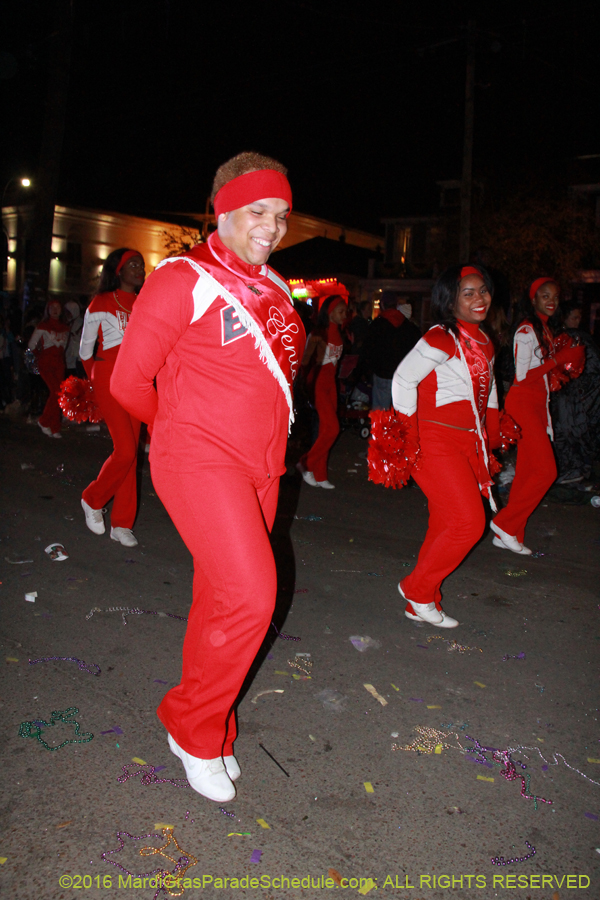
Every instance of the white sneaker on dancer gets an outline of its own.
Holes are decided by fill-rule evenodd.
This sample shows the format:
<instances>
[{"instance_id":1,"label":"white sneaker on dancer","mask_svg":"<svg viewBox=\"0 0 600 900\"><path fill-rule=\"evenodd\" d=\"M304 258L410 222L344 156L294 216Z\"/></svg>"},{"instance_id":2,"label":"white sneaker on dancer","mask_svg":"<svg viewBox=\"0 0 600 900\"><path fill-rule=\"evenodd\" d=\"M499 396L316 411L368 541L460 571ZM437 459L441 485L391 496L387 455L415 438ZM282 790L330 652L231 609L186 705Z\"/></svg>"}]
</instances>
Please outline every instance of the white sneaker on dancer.
<instances>
[{"instance_id":1,"label":"white sneaker on dancer","mask_svg":"<svg viewBox=\"0 0 600 900\"><path fill-rule=\"evenodd\" d=\"M302 474L303 480L309 485L315 487L320 486L316 479L313 473L308 471L303 471Z\"/></svg>"},{"instance_id":2,"label":"white sneaker on dancer","mask_svg":"<svg viewBox=\"0 0 600 900\"><path fill-rule=\"evenodd\" d=\"M316 481L316 485L322 488L327 489L333 489L336 487L331 483L328 481L330 480L326 480L317 482Z\"/></svg>"},{"instance_id":3,"label":"white sneaker on dancer","mask_svg":"<svg viewBox=\"0 0 600 900\"><path fill-rule=\"evenodd\" d=\"M104 509L93 509L87 504L85 500L81 499L81 503L85 516L87 527L95 534L100 535L105 533L105 526L103 516Z\"/></svg>"},{"instance_id":4,"label":"white sneaker on dancer","mask_svg":"<svg viewBox=\"0 0 600 900\"><path fill-rule=\"evenodd\" d=\"M116 541L127 547L134 547L138 545L138 542L131 529L120 527L111 527L111 532L110 536L112 540Z\"/></svg>"},{"instance_id":5,"label":"white sneaker on dancer","mask_svg":"<svg viewBox=\"0 0 600 900\"><path fill-rule=\"evenodd\" d=\"M405 596L401 588L400 584L398 584L398 590L401 596L409 603L413 610L413 614L405 610L405 616L411 620L425 622L441 628L453 628L458 626L459 622L446 614L443 610L438 610L435 603L423 604L416 603Z\"/></svg>"},{"instance_id":6,"label":"white sneaker on dancer","mask_svg":"<svg viewBox=\"0 0 600 900\"><path fill-rule=\"evenodd\" d=\"M52 432L50 428L44 426L38 421L37 423L43 433L47 436L52 437Z\"/></svg>"},{"instance_id":7,"label":"white sneaker on dancer","mask_svg":"<svg viewBox=\"0 0 600 900\"><path fill-rule=\"evenodd\" d=\"M429 623L434 625L434 627L447 628L453 628L459 626L459 621L449 616L442 610L438 610L442 617L441 622ZM425 619L420 615L412 614L405 610L405 616L410 620L423 622L425 621L429 622L429 620ZM412 609L420 608L424 604L414 604Z\"/></svg>"},{"instance_id":8,"label":"white sneaker on dancer","mask_svg":"<svg viewBox=\"0 0 600 900\"><path fill-rule=\"evenodd\" d=\"M223 761L229 778L233 781L240 777L241 773L240 767L234 755L224 756Z\"/></svg>"},{"instance_id":9,"label":"white sneaker on dancer","mask_svg":"<svg viewBox=\"0 0 600 900\"><path fill-rule=\"evenodd\" d=\"M490 528L495 533L496 537L493 538L493 545L504 549L508 549L520 555L531 555L532 551L517 540L516 536L511 536L495 525L493 519L490 524Z\"/></svg>"},{"instance_id":10,"label":"white sneaker on dancer","mask_svg":"<svg viewBox=\"0 0 600 900\"><path fill-rule=\"evenodd\" d=\"M222 757L206 760L195 757L189 754L178 745L170 734L168 734L168 743L173 754L180 758L184 767L190 786L200 794L216 802L227 802L235 798L236 790L226 770Z\"/></svg>"}]
</instances>

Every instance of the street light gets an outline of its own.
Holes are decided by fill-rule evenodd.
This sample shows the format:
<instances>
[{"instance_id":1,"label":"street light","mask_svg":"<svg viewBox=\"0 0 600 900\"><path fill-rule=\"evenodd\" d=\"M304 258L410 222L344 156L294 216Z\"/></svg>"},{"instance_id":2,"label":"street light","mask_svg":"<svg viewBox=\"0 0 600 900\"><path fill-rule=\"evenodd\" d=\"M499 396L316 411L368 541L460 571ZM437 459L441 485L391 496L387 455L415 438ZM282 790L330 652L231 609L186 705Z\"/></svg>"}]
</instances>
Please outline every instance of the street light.
<instances>
[{"instance_id":1,"label":"street light","mask_svg":"<svg viewBox=\"0 0 600 900\"><path fill-rule=\"evenodd\" d=\"M4 207L4 203L6 192L10 185L14 182L18 182L21 187L27 188L31 187L32 183L28 177L16 178L18 177L11 177L6 183L2 195L2 199L1 206Z\"/></svg>"}]
</instances>

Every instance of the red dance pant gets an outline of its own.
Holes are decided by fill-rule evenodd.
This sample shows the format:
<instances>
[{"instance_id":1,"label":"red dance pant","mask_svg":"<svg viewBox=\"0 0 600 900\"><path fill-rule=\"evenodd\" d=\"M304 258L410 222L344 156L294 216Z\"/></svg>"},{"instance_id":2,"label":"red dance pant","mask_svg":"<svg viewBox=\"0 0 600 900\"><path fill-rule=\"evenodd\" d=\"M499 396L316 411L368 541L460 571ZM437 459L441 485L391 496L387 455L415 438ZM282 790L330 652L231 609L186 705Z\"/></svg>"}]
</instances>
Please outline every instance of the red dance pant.
<instances>
[{"instance_id":1,"label":"red dance pant","mask_svg":"<svg viewBox=\"0 0 600 900\"><path fill-rule=\"evenodd\" d=\"M277 586L276 568L268 535L276 514L279 478L259 480L233 467L207 468L195 473L177 473L152 467L152 479L157 492L194 559L193 599L184 641L181 683L166 694L157 711L158 717L179 746L195 757L209 759L231 755L237 734L234 705L246 676L269 627L275 605Z\"/></svg>"},{"instance_id":2,"label":"red dance pant","mask_svg":"<svg viewBox=\"0 0 600 900\"><path fill-rule=\"evenodd\" d=\"M539 392L530 392L522 387L510 388L504 407L520 427L522 436L517 445L517 460L508 503L494 519L495 524L506 533L517 538L523 544L525 529L528 519L541 501L557 477L557 468L551 443L547 430L548 421L547 416L546 397Z\"/></svg>"},{"instance_id":3,"label":"red dance pant","mask_svg":"<svg viewBox=\"0 0 600 900\"><path fill-rule=\"evenodd\" d=\"M339 433L339 421L337 415L337 402L336 367L332 364L327 364L318 368L315 383L315 405L319 418L319 430L317 438L311 449L302 459L305 468L313 473L317 481L326 481L328 476L327 465L329 453Z\"/></svg>"},{"instance_id":4,"label":"red dance pant","mask_svg":"<svg viewBox=\"0 0 600 900\"><path fill-rule=\"evenodd\" d=\"M54 434L61 431L62 412L58 402L58 394L60 390L60 386L65 376L65 369L64 354L54 352L52 348L46 351L42 350L38 357L38 367L40 375L49 389L49 396L39 420L40 425L50 429Z\"/></svg>"},{"instance_id":5,"label":"red dance pant","mask_svg":"<svg viewBox=\"0 0 600 900\"><path fill-rule=\"evenodd\" d=\"M115 361L96 360L93 365L91 378L94 389L94 396L109 430L113 443L113 452L105 462L96 480L90 483L81 496L92 509L102 509L114 495L114 500L111 513L111 527L133 528L137 510L137 459L140 421L132 417L114 398L110 392L110 378Z\"/></svg>"},{"instance_id":6,"label":"red dance pant","mask_svg":"<svg viewBox=\"0 0 600 900\"><path fill-rule=\"evenodd\" d=\"M483 534L486 520L477 478L478 469L477 438L474 433L428 423L420 423L420 441L422 456L420 469L412 472L413 477L428 498L429 516L428 530L414 571L400 583L405 596L416 603L434 603L440 608L442 581L457 567ZM411 613L411 606L405 608Z\"/></svg>"}]
</instances>

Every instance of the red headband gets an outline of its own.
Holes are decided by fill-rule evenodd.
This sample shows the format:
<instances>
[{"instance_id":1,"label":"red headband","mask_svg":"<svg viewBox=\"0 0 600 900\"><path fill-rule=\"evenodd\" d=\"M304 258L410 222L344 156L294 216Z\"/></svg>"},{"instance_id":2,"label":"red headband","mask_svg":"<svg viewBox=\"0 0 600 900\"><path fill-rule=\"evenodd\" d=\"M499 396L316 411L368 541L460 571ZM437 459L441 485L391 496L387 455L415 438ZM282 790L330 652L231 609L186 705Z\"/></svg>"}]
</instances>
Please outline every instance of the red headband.
<instances>
[{"instance_id":1,"label":"red headband","mask_svg":"<svg viewBox=\"0 0 600 900\"><path fill-rule=\"evenodd\" d=\"M116 268L115 272L118 274L125 264L132 258L136 256L140 256L143 260L142 254L138 251L129 249L124 252L119 263Z\"/></svg>"},{"instance_id":2,"label":"red headband","mask_svg":"<svg viewBox=\"0 0 600 900\"><path fill-rule=\"evenodd\" d=\"M477 275L483 278L482 273L476 268L472 266L465 266L461 268L460 279L461 279L469 275Z\"/></svg>"},{"instance_id":3,"label":"red headband","mask_svg":"<svg viewBox=\"0 0 600 900\"><path fill-rule=\"evenodd\" d=\"M292 204L292 194L290 185L286 176L281 173L271 169L264 169L250 172L233 179L224 185L217 193L213 202L214 211L217 217L222 213L237 209L259 200L267 198L279 198L285 200L289 205L291 212Z\"/></svg>"},{"instance_id":4,"label":"red headband","mask_svg":"<svg viewBox=\"0 0 600 900\"><path fill-rule=\"evenodd\" d=\"M551 283L556 284L555 280L549 276L545 276L535 280L531 285L529 289L529 296L530 300L533 300L537 292L543 285L547 283Z\"/></svg>"}]
</instances>

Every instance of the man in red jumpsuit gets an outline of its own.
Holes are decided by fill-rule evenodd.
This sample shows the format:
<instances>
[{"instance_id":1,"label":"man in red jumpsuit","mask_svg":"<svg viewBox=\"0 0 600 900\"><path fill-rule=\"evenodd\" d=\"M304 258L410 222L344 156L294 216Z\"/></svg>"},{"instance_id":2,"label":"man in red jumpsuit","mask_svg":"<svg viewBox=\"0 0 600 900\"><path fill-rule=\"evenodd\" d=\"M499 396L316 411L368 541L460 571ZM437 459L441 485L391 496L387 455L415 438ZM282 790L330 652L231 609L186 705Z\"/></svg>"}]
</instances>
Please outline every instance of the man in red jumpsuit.
<instances>
[{"instance_id":1,"label":"man in red jumpsuit","mask_svg":"<svg viewBox=\"0 0 600 900\"><path fill-rule=\"evenodd\" d=\"M194 559L193 599L184 645L181 683L166 694L157 713L167 730L170 748L181 760L192 788L218 803L232 800L240 770L232 749L237 732L233 705L269 626L276 598L276 572L268 534L273 524L289 426L293 418L292 389L305 341L304 328L294 309L286 283L265 263L286 233L292 198L285 168L274 159L244 152L218 168L212 194L218 230L184 256L164 260L147 280L135 304L110 384L114 397L134 415L153 426L150 459L153 484Z\"/></svg>"}]
</instances>

